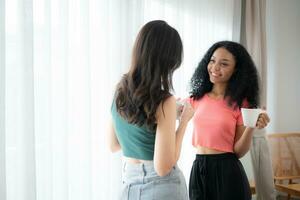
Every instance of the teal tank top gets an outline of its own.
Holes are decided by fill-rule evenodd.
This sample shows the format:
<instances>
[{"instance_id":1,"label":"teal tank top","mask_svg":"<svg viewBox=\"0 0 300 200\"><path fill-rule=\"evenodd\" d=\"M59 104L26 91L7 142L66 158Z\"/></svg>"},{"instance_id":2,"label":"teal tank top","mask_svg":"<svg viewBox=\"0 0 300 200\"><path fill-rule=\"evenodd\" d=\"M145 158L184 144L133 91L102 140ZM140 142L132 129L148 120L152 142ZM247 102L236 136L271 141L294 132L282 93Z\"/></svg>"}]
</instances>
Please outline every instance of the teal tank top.
<instances>
[{"instance_id":1,"label":"teal tank top","mask_svg":"<svg viewBox=\"0 0 300 200\"><path fill-rule=\"evenodd\" d=\"M153 160L154 151L155 137L155 132L151 131L144 126L139 126L131 124L122 117L117 111L115 102L114 100L111 109L112 116L114 128L117 137L123 152L123 155L127 157L143 160Z\"/></svg>"}]
</instances>

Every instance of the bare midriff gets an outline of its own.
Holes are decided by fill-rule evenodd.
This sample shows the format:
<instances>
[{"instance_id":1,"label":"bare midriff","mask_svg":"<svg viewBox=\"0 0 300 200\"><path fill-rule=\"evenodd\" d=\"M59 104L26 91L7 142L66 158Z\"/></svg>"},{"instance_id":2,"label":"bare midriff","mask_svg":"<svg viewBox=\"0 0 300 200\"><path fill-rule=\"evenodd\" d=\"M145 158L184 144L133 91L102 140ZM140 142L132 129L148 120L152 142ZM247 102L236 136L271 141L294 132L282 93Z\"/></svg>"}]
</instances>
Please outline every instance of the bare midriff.
<instances>
[{"instance_id":1,"label":"bare midriff","mask_svg":"<svg viewBox=\"0 0 300 200\"><path fill-rule=\"evenodd\" d=\"M149 163L153 161L151 160L141 160L133 158L127 157L123 156L125 157L123 157L126 162L134 164L145 163Z\"/></svg>"},{"instance_id":2,"label":"bare midriff","mask_svg":"<svg viewBox=\"0 0 300 200\"><path fill-rule=\"evenodd\" d=\"M228 153L226 152L217 150L206 147L201 146L197 146L196 148L197 150L197 154L217 154Z\"/></svg>"}]
</instances>

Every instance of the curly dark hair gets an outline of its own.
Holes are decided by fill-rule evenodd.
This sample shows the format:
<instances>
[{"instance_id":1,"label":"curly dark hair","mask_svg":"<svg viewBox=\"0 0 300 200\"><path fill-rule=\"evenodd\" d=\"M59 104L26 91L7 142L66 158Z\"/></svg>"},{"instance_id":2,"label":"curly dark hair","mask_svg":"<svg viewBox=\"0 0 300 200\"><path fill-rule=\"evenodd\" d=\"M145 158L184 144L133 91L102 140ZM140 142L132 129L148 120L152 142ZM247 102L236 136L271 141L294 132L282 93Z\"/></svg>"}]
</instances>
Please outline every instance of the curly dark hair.
<instances>
[{"instance_id":1,"label":"curly dark hair","mask_svg":"<svg viewBox=\"0 0 300 200\"><path fill-rule=\"evenodd\" d=\"M231 77L229 81L226 89L224 98L226 99L229 106L235 105L234 108L239 107L240 109L245 99L248 103L250 108L254 108L259 106L259 79L256 67L251 57L245 48L240 44L235 42L229 41L221 41L212 45L208 50L198 65L191 79L190 85L191 85L190 97L191 97L195 100L202 98L205 94L211 91L213 87L213 83L210 80L207 67L209 63L214 52L219 48L223 48L229 51L233 56L236 62L235 66L235 70Z\"/></svg>"},{"instance_id":2,"label":"curly dark hair","mask_svg":"<svg viewBox=\"0 0 300 200\"><path fill-rule=\"evenodd\" d=\"M181 65L183 52L183 48L181 39L177 31L172 27L168 25L165 21L155 20L144 25L139 33L134 45L132 57L131 67L128 73L124 74L117 86L115 96L115 100L118 113L130 123L141 126L146 125L150 130L154 130L156 127L156 110L162 101L162 105L166 99L171 96L170 90L173 90L172 80L173 72Z\"/></svg>"}]
</instances>

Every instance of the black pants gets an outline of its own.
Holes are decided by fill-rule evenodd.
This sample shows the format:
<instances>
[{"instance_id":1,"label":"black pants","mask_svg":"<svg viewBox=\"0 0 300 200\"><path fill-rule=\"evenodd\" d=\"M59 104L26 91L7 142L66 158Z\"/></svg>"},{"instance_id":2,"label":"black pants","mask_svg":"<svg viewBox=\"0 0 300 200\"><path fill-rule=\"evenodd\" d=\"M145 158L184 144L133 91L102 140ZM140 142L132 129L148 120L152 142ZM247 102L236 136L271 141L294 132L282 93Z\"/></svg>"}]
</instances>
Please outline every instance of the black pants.
<instances>
[{"instance_id":1,"label":"black pants","mask_svg":"<svg viewBox=\"0 0 300 200\"><path fill-rule=\"evenodd\" d=\"M190 176L189 188L189 192L190 200L251 200L251 193L249 183L243 167L241 163L234 153L225 153L224 154L202 155L197 155L192 168Z\"/></svg>"}]
</instances>

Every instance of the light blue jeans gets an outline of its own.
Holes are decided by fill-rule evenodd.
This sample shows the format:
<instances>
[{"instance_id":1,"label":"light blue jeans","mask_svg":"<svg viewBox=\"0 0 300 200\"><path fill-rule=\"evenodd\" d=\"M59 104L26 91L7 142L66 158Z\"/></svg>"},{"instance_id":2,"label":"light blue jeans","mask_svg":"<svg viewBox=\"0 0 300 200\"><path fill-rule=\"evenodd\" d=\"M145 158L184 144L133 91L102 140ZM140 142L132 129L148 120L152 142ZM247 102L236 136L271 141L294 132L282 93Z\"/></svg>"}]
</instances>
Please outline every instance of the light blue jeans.
<instances>
[{"instance_id":1,"label":"light blue jeans","mask_svg":"<svg viewBox=\"0 0 300 200\"><path fill-rule=\"evenodd\" d=\"M123 200L188 200L188 195L186 183L183 174L177 165L173 167L170 173L165 176L161 177L156 174L153 163L154 162L134 164L125 162L123 165L123 182L121 195L120 199Z\"/></svg>"}]
</instances>

